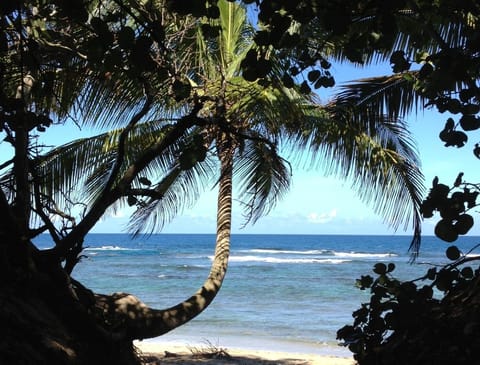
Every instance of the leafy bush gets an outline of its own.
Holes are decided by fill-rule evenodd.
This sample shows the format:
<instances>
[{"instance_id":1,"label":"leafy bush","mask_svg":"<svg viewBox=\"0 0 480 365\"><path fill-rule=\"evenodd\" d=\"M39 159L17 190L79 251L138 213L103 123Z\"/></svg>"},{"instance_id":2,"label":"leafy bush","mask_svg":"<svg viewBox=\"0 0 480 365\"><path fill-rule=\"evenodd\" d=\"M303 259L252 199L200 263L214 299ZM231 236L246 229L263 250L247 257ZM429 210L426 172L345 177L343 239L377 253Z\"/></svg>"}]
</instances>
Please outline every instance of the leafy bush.
<instances>
[{"instance_id":1,"label":"leafy bush","mask_svg":"<svg viewBox=\"0 0 480 365\"><path fill-rule=\"evenodd\" d=\"M408 281L400 281L393 276L394 264L377 263L373 269L375 276L366 275L357 280L357 286L362 290L370 289L371 295L370 300L353 313L354 320L353 325L347 325L337 331L337 338L344 341L360 365L431 364L479 364L480 357L480 268L474 269L466 264L480 258L462 253L456 246L450 246L446 251L447 256L452 262L442 267L431 267L423 277Z\"/></svg>"}]
</instances>

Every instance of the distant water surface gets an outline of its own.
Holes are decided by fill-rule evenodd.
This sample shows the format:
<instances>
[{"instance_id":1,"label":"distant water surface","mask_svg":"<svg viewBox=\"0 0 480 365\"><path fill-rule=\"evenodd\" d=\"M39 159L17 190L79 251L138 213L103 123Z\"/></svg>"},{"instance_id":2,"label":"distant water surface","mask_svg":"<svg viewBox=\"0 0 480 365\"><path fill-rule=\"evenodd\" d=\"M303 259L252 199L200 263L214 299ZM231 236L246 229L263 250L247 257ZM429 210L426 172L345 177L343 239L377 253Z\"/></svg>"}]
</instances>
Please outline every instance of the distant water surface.
<instances>
[{"instance_id":1,"label":"distant water surface","mask_svg":"<svg viewBox=\"0 0 480 365\"><path fill-rule=\"evenodd\" d=\"M427 265L445 262L444 251L448 245L434 237L424 237L417 264L410 265L408 249L411 238L407 236L304 235L233 235L229 269L221 292L207 310L191 322L155 340L197 346L205 345L207 341L221 347L237 347L331 354L350 355L349 351L338 346L335 337L339 328L352 322L351 313L369 298L368 293L355 289L355 279L366 274L372 274L372 267L376 262L395 263L397 277L412 279L420 276L428 269ZM86 237L84 253L87 257L75 268L74 277L96 292L111 293L119 291L134 294L149 305L159 308L169 307L189 297L203 283L209 272L215 241L215 235L160 234L133 239L127 234L91 234ZM479 237L464 237L456 243L465 253L480 241ZM47 235L36 240L40 247L50 246Z\"/></svg>"}]
</instances>

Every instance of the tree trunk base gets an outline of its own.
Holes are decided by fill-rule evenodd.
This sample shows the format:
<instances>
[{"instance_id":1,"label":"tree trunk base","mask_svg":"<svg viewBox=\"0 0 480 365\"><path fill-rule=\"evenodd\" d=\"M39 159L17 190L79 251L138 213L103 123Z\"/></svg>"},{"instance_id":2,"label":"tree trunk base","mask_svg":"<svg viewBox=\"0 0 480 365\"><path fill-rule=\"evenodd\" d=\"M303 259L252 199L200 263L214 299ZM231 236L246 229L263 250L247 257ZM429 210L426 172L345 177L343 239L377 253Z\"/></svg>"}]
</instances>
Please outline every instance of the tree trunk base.
<instances>
[{"instance_id":1,"label":"tree trunk base","mask_svg":"<svg viewBox=\"0 0 480 365\"><path fill-rule=\"evenodd\" d=\"M51 287L38 285L38 280L29 280L27 285L19 285L19 280L14 284L6 285L5 281L0 284L0 364L65 365L82 364L97 365L95 364L136 365L141 363L132 342L128 340L115 340L98 332L99 325L92 312L83 306L66 299L65 290L56 285Z\"/></svg>"}]
</instances>

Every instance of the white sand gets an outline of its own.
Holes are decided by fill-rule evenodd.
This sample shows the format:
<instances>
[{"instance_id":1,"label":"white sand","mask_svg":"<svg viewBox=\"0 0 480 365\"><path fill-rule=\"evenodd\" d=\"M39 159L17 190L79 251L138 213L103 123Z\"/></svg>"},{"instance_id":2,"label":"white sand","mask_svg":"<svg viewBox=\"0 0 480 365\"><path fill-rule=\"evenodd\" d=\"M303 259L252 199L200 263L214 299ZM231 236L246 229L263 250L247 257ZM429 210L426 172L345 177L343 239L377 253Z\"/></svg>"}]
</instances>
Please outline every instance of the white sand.
<instances>
[{"instance_id":1,"label":"white sand","mask_svg":"<svg viewBox=\"0 0 480 365\"><path fill-rule=\"evenodd\" d=\"M155 355L158 359L149 358L146 364L170 364L201 365L205 364L212 365L238 364L247 365L254 365L258 364L271 365L351 365L356 364L352 358L348 358L310 354L291 353L279 351L271 351L249 350L230 348L225 348L226 353L231 356L207 357L199 356L197 352L208 352L209 349L200 349L184 346L161 343L145 342L138 342L135 344L144 354ZM170 356L165 356L166 351Z\"/></svg>"}]
</instances>

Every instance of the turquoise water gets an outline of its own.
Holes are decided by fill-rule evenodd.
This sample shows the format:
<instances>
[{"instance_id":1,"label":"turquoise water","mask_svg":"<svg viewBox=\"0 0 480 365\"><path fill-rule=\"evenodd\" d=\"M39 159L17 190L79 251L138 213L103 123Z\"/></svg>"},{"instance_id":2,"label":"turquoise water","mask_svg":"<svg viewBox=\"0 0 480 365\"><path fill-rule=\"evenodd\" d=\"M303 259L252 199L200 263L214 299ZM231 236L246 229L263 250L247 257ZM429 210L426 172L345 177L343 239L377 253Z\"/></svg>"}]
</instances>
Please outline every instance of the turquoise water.
<instances>
[{"instance_id":1,"label":"turquoise water","mask_svg":"<svg viewBox=\"0 0 480 365\"><path fill-rule=\"evenodd\" d=\"M221 347L239 347L257 349L269 349L326 354L349 355L349 351L337 345L336 332L343 325L352 323L351 313L368 299L368 293L355 289L355 279L366 274L372 274L372 267L377 262L392 262L396 264L395 272L399 278L417 278L427 270L427 265L446 262L443 252L448 245L433 237L424 237L421 252L416 264L410 265L408 249L411 237L403 236L304 235L233 235L229 269L222 290L209 308L193 321L155 340L194 346L199 346L208 342ZM132 239L126 234L91 234L86 237L84 253L87 257L76 268L73 276L94 291L103 293L126 292L136 295L149 305L159 308L169 307L189 297L203 282L208 274L214 249L215 235L160 234ZM478 237L465 237L456 243L465 253L480 241ZM45 235L36 241L40 247L47 247L49 243Z\"/></svg>"}]
</instances>

